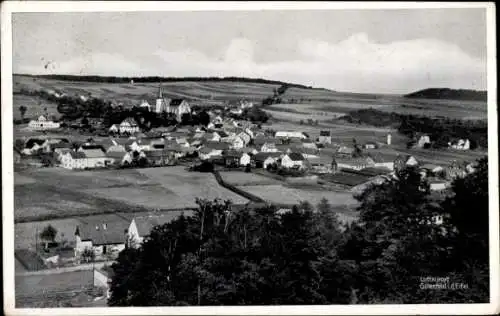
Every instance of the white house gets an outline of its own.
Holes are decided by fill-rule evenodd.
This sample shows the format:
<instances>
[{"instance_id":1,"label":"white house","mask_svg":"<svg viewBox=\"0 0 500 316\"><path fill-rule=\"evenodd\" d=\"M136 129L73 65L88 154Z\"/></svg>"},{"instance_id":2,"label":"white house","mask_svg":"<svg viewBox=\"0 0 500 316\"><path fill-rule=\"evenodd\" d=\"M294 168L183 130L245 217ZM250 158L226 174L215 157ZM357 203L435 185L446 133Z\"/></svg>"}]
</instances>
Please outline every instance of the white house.
<instances>
[{"instance_id":1,"label":"white house","mask_svg":"<svg viewBox=\"0 0 500 316\"><path fill-rule=\"evenodd\" d=\"M179 123L182 119L182 115L191 113L191 108L187 101L182 99L172 99L168 105L167 104L166 111L168 113L172 113L176 118Z\"/></svg>"},{"instance_id":2,"label":"white house","mask_svg":"<svg viewBox=\"0 0 500 316\"><path fill-rule=\"evenodd\" d=\"M236 136L242 139L244 143L244 146L246 146L250 143L251 139L251 136L249 135L245 132L241 132Z\"/></svg>"},{"instance_id":3,"label":"white house","mask_svg":"<svg viewBox=\"0 0 500 316\"><path fill-rule=\"evenodd\" d=\"M329 131L323 130L319 132L321 133L320 134L318 140L319 143L324 145L326 144L330 144L332 143L331 132Z\"/></svg>"},{"instance_id":4,"label":"white house","mask_svg":"<svg viewBox=\"0 0 500 316\"><path fill-rule=\"evenodd\" d=\"M284 138L293 138L306 139L307 137L303 132L295 131L278 131L275 133L275 137Z\"/></svg>"},{"instance_id":5,"label":"white house","mask_svg":"<svg viewBox=\"0 0 500 316\"><path fill-rule=\"evenodd\" d=\"M305 159L302 154L291 152L293 153L286 154L282 157L281 162L281 166L287 168L294 168L298 167L301 168L305 166Z\"/></svg>"},{"instance_id":6,"label":"white house","mask_svg":"<svg viewBox=\"0 0 500 316\"><path fill-rule=\"evenodd\" d=\"M70 169L80 169L91 168L104 167L108 166L113 163L114 159L107 157L105 153L100 150L96 149L84 149L77 152L71 151L61 156L61 164L63 168Z\"/></svg>"},{"instance_id":7,"label":"white house","mask_svg":"<svg viewBox=\"0 0 500 316\"><path fill-rule=\"evenodd\" d=\"M32 120L28 123L28 127L33 130L47 130L60 128L60 123L51 121L44 117L46 116L41 115L37 120Z\"/></svg>"},{"instance_id":8,"label":"white house","mask_svg":"<svg viewBox=\"0 0 500 316\"><path fill-rule=\"evenodd\" d=\"M470 148L470 141L467 139L458 139L460 140L448 143L449 147L459 150L469 150Z\"/></svg>"},{"instance_id":9,"label":"white house","mask_svg":"<svg viewBox=\"0 0 500 316\"><path fill-rule=\"evenodd\" d=\"M265 142L260 149L261 152L277 152L279 151L275 143L269 142Z\"/></svg>"},{"instance_id":10,"label":"white house","mask_svg":"<svg viewBox=\"0 0 500 316\"><path fill-rule=\"evenodd\" d=\"M245 166L251 164L252 159L251 155L247 153L243 153L240 158L240 164L241 166Z\"/></svg>"},{"instance_id":11,"label":"white house","mask_svg":"<svg viewBox=\"0 0 500 316\"><path fill-rule=\"evenodd\" d=\"M349 158L342 158L340 157L335 159L336 164L338 169L361 170L370 167L375 167L375 163L371 157Z\"/></svg>"},{"instance_id":12,"label":"white house","mask_svg":"<svg viewBox=\"0 0 500 316\"><path fill-rule=\"evenodd\" d=\"M119 127L119 132L123 134L123 133L127 133L132 134L139 132L140 130L139 126L137 124L133 118L128 118L121 122L121 123Z\"/></svg>"},{"instance_id":13,"label":"white house","mask_svg":"<svg viewBox=\"0 0 500 316\"><path fill-rule=\"evenodd\" d=\"M193 212L185 212L174 211L170 212L165 212L161 214L155 214L143 216L134 217L131 222L128 228L128 241L130 242L130 246L134 247L138 247L143 242L145 237L149 236L154 227L163 225L167 223L171 222L181 216L191 216Z\"/></svg>"},{"instance_id":14,"label":"white house","mask_svg":"<svg viewBox=\"0 0 500 316\"><path fill-rule=\"evenodd\" d=\"M122 219L117 216L107 215L90 218L86 218L76 227L75 236L75 256L80 256L87 248L94 252L96 256L110 255L115 256L125 248L125 244L127 240L127 232L129 224L126 220Z\"/></svg>"},{"instance_id":15,"label":"white house","mask_svg":"<svg viewBox=\"0 0 500 316\"><path fill-rule=\"evenodd\" d=\"M110 126L109 131L109 132L118 133L120 130L120 128L118 124L114 124Z\"/></svg>"},{"instance_id":16,"label":"white house","mask_svg":"<svg viewBox=\"0 0 500 316\"><path fill-rule=\"evenodd\" d=\"M124 152L126 151L121 152L117 151L112 151L114 152L108 152L106 153L106 157L113 159L112 164L120 166L124 166L131 165L133 160L132 154L129 152Z\"/></svg>"},{"instance_id":17,"label":"white house","mask_svg":"<svg viewBox=\"0 0 500 316\"><path fill-rule=\"evenodd\" d=\"M423 148L426 144L430 144L431 142L430 137L427 135L421 135L417 142L417 146L421 148Z\"/></svg>"},{"instance_id":18,"label":"white house","mask_svg":"<svg viewBox=\"0 0 500 316\"><path fill-rule=\"evenodd\" d=\"M145 100L143 100L141 104L138 106L141 108L145 108L149 111L151 111L151 105Z\"/></svg>"}]
</instances>

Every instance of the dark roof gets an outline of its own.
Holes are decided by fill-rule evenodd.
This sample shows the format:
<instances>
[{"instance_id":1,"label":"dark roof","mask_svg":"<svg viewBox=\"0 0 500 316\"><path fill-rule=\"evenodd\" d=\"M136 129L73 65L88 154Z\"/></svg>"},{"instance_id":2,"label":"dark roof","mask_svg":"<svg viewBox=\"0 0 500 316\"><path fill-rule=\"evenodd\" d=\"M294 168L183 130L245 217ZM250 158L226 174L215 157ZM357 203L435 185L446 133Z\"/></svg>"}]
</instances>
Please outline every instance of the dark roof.
<instances>
[{"instance_id":1,"label":"dark roof","mask_svg":"<svg viewBox=\"0 0 500 316\"><path fill-rule=\"evenodd\" d=\"M331 135L330 131L320 131L320 136L330 136Z\"/></svg>"},{"instance_id":2,"label":"dark roof","mask_svg":"<svg viewBox=\"0 0 500 316\"><path fill-rule=\"evenodd\" d=\"M63 142L58 142L60 143L53 144L51 145L52 149L61 148L69 148L71 147L70 144Z\"/></svg>"},{"instance_id":3,"label":"dark roof","mask_svg":"<svg viewBox=\"0 0 500 316\"><path fill-rule=\"evenodd\" d=\"M226 150L230 148L230 144L222 142L212 142L210 141L205 143L205 147L210 149L221 150Z\"/></svg>"},{"instance_id":4,"label":"dark roof","mask_svg":"<svg viewBox=\"0 0 500 316\"><path fill-rule=\"evenodd\" d=\"M81 148L85 150L98 149L104 152L107 150L101 145L99 144L92 144L90 145L82 145Z\"/></svg>"},{"instance_id":5,"label":"dark roof","mask_svg":"<svg viewBox=\"0 0 500 316\"><path fill-rule=\"evenodd\" d=\"M79 152L71 151L70 154L71 155L73 159L82 159L87 158L85 154L83 152Z\"/></svg>"},{"instance_id":6,"label":"dark roof","mask_svg":"<svg viewBox=\"0 0 500 316\"><path fill-rule=\"evenodd\" d=\"M136 217L134 219L139 235L139 236L143 237L149 235L151 231L154 227L168 223L173 221L179 217L183 214L186 216L191 216L193 212L173 211L163 212L162 214Z\"/></svg>"},{"instance_id":7,"label":"dark roof","mask_svg":"<svg viewBox=\"0 0 500 316\"><path fill-rule=\"evenodd\" d=\"M242 153L234 150L227 150L223 151L223 156L228 158L233 157L241 157Z\"/></svg>"},{"instance_id":8,"label":"dark roof","mask_svg":"<svg viewBox=\"0 0 500 316\"><path fill-rule=\"evenodd\" d=\"M275 138L269 137L265 137L257 136L253 141L255 145L262 145L266 143L277 143L277 140Z\"/></svg>"},{"instance_id":9,"label":"dark roof","mask_svg":"<svg viewBox=\"0 0 500 316\"><path fill-rule=\"evenodd\" d=\"M279 158L282 154L283 153L275 152L259 152L254 156L256 161L261 161L261 162L265 161L268 157L277 158Z\"/></svg>"},{"instance_id":10,"label":"dark roof","mask_svg":"<svg viewBox=\"0 0 500 316\"><path fill-rule=\"evenodd\" d=\"M304 156L300 153L293 152L289 154L288 153L288 157L293 161L301 161L305 160Z\"/></svg>"},{"instance_id":11,"label":"dark roof","mask_svg":"<svg viewBox=\"0 0 500 316\"><path fill-rule=\"evenodd\" d=\"M153 150L149 151L143 151L143 152L147 159L148 158L156 158L169 157L170 153L170 151L164 150Z\"/></svg>"},{"instance_id":12,"label":"dark roof","mask_svg":"<svg viewBox=\"0 0 500 316\"><path fill-rule=\"evenodd\" d=\"M230 135L228 134L224 131L217 131L216 133L222 138L227 137Z\"/></svg>"},{"instance_id":13,"label":"dark roof","mask_svg":"<svg viewBox=\"0 0 500 316\"><path fill-rule=\"evenodd\" d=\"M185 100L181 99L172 99L170 102L170 106L178 106Z\"/></svg>"},{"instance_id":14,"label":"dark roof","mask_svg":"<svg viewBox=\"0 0 500 316\"><path fill-rule=\"evenodd\" d=\"M114 215L104 215L102 216L93 216L89 218L81 218L80 220L82 223L78 228L82 241L91 240L94 245L101 245L120 244L125 243L126 238L125 234L129 226L129 222L121 217Z\"/></svg>"}]
</instances>

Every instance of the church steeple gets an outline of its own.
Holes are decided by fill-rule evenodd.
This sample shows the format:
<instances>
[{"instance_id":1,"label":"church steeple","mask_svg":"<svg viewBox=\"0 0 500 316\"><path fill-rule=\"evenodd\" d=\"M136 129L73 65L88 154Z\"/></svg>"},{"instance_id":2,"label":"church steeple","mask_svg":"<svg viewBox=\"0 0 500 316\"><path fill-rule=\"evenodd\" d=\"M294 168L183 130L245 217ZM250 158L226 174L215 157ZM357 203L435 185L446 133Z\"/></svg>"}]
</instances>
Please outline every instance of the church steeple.
<instances>
[{"instance_id":1,"label":"church steeple","mask_svg":"<svg viewBox=\"0 0 500 316\"><path fill-rule=\"evenodd\" d=\"M162 85L160 81L159 87L158 98L161 99L162 99Z\"/></svg>"}]
</instances>

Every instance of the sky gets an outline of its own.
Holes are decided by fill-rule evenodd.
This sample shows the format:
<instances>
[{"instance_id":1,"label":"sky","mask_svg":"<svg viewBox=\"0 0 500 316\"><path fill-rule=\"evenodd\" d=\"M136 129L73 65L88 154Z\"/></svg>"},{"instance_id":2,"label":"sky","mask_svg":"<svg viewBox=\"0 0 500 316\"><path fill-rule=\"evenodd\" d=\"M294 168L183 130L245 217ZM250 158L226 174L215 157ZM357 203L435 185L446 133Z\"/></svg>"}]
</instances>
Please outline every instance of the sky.
<instances>
[{"instance_id":1,"label":"sky","mask_svg":"<svg viewBox=\"0 0 500 316\"><path fill-rule=\"evenodd\" d=\"M13 13L13 73L125 76L160 76L173 77L196 76L232 76L273 79L342 91L366 93L406 93L430 87L442 87L486 90L486 9L322 10L213 11L141 12Z\"/></svg>"}]
</instances>

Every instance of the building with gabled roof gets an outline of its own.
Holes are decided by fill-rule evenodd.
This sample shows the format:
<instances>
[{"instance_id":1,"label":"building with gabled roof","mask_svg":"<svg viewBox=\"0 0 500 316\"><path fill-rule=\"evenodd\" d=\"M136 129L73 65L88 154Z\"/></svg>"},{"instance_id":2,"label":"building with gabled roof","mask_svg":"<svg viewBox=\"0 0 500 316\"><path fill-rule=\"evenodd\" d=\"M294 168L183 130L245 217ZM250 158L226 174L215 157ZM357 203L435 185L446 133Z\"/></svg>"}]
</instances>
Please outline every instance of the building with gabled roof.
<instances>
[{"instance_id":1,"label":"building with gabled roof","mask_svg":"<svg viewBox=\"0 0 500 316\"><path fill-rule=\"evenodd\" d=\"M304 156L300 153L295 152L291 152L291 153L286 154L282 157L281 162L281 166L287 168L295 168L299 167L300 168L305 166L305 162L306 160Z\"/></svg>"},{"instance_id":2,"label":"building with gabled roof","mask_svg":"<svg viewBox=\"0 0 500 316\"><path fill-rule=\"evenodd\" d=\"M128 237L132 247L137 247L142 244L145 238L149 236L154 227L160 226L171 222L177 219L181 216L189 217L193 215L193 211L171 211L160 213L134 217L131 222L128 229Z\"/></svg>"}]
</instances>

